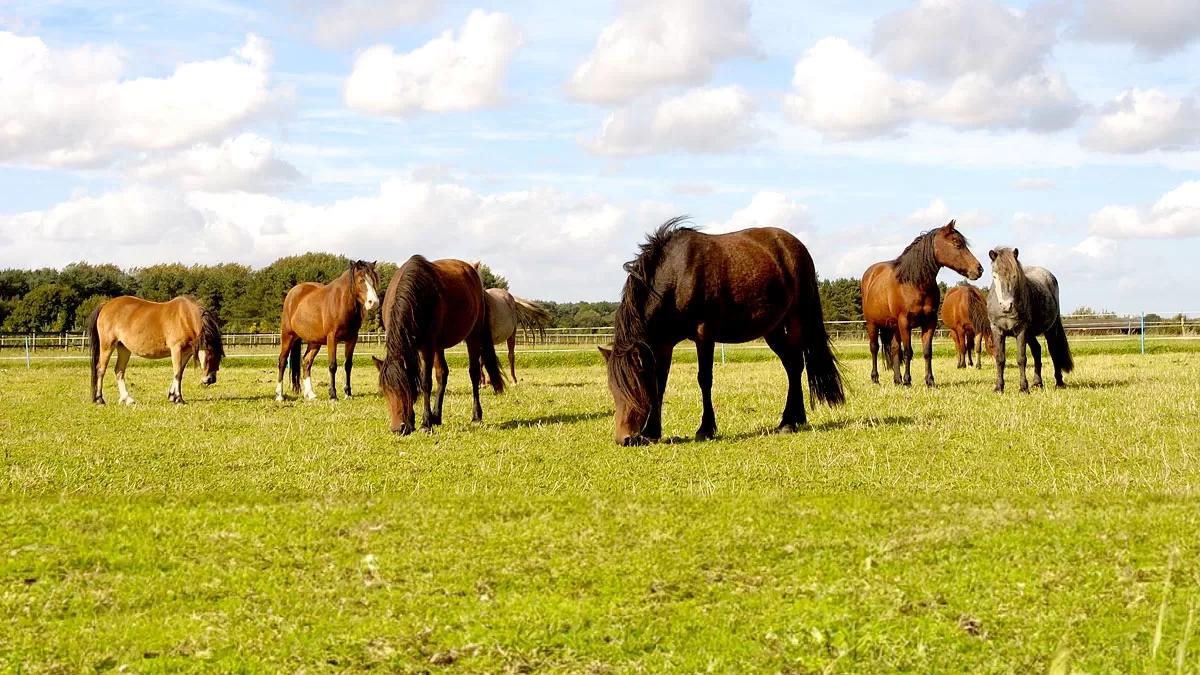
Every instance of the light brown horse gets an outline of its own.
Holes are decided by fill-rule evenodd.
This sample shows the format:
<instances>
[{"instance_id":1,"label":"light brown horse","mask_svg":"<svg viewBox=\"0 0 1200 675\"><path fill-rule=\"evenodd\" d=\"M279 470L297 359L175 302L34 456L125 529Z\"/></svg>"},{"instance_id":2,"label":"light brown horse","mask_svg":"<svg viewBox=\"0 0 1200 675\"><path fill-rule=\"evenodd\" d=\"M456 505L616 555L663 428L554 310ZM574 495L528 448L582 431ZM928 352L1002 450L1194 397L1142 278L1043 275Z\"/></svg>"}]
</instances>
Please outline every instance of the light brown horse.
<instances>
[{"instance_id":1,"label":"light brown horse","mask_svg":"<svg viewBox=\"0 0 1200 675\"><path fill-rule=\"evenodd\" d=\"M183 404L182 378L185 367L194 354L202 369L201 385L214 384L224 353L221 332L215 317L189 297L178 297L166 303L153 302L130 296L121 296L100 304L90 315L87 324L91 353L91 389L94 403L104 406L103 381L112 351L118 351L115 370L120 396L119 403L133 405L135 401L125 383L125 372L131 354L150 359L172 358L173 378L167 397L172 403Z\"/></svg>"},{"instance_id":2,"label":"light brown horse","mask_svg":"<svg viewBox=\"0 0 1200 675\"><path fill-rule=\"evenodd\" d=\"M515 371L515 354L516 332L518 327L534 332L541 331L544 335L544 328L552 321L552 317L543 309L530 301L514 296L507 290L496 288L486 289L492 341L496 345L506 342L508 349L508 359L513 384L517 382ZM489 383L486 370L482 374L481 384L485 386Z\"/></svg>"},{"instance_id":3,"label":"light brown horse","mask_svg":"<svg viewBox=\"0 0 1200 675\"><path fill-rule=\"evenodd\" d=\"M608 383L615 407L615 442L620 445L639 445L661 439L663 401L675 345L686 339L696 343L703 412L696 440L712 439L717 429L711 394L715 343L743 343L762 337L782 362L788 378L787 398L777 433L792 433L807 424L801 381L806 366L811 400L839 406L844 400L841 374L825 329L815 267L808 250L795 236L779 228L751 228L727 234L709 235L683 225L684 216L664 222L641 246L638 256L623 267L628 274L616 316L613 348L599 348L607 363Z\"/></svg>"},{"instance_id":4,"label":"light brown horse","mask_svg":"<svg viewBox=\"0 0 1200 675\"><path fill-rule=\"evenodd\" d=\"M482 409L479 396L480 364L487 370L495 393L503 392L504 384L491 337L487 302L479 274L473 266L461 260L445 259L431 262L419 255L414 255L399 268L390 283L383 304L383 321L386 332L386 355L384 360L372 357L379 372L379 385L388 405L391 432L406 436L415 430L414 407L418 393L423 397L424 410L421 428L427 432L441 423L443 401L449 372L444 350L466 341L474 403L472 421L482 421ZM438 388L435 403L431 409L433 376L436 371Z\"/></svg>"},{"instance_id":5,"label":"light brown horse","mask_svg":"<svg viewBox=\"0 0 1200 675\"><path fill-rule=\"evenodd\" d=\"M283 380L285 368L290 368L293 392L300 393L303 373L304 397L309 400L317 399L311 380L312 365L322 345L328 345L330 382L329 398L336 401L337 343L345 342L345 396L352 397L351 378L354 352L360 328L366 313L379 306L377 265L359 260L352 263L349 269L329 285L316 282L301 283L292 288L285 298L281 321L281 350L279 358L276 400L283 401ZM302 364L300 350L302 341L309 343Z\"/></svg>"},{"instance_id":6,"label":"light brown horse","mask_svg":"<svg viewBox=\"0 0 1200 675\"><path fill-rule=\"evenodd\" d=\"M963 283L948 290L941 309L941 319L952 337L957 353L957 368L966 368L968 364L973 365L979 370L982 366L982 356L985 345L990 356L995 354L991 325L987 313L987 301L980 290L972 285ZM972 353L977 347L978 353L972 364Z\"/></svg>"},{"instance_id":7,"label":"light brown horse","mask_svg":"<svg viewBox=\"0 0 1200 675\"><path fill-rule=\"evenodd\" d=\"M942 267L947 267L972 280L978 279L982 274L982 266L969 249L967 240L956 228L956 222L952 219L947 225L919 234L904 250L898 258L873 264L865 272L861 281L862 303L872 358L872 382L878 383L878 349L881 341L889 353L887 357L894 370L894 383L911 386L911 362L913 355L911 343L911 328L921 329L927 386L935 387L932 369L932 337L937 324L940 293L936 277ZM896 358L891 357L891 351L896 351Z\"/></svg>"}]
</instances>

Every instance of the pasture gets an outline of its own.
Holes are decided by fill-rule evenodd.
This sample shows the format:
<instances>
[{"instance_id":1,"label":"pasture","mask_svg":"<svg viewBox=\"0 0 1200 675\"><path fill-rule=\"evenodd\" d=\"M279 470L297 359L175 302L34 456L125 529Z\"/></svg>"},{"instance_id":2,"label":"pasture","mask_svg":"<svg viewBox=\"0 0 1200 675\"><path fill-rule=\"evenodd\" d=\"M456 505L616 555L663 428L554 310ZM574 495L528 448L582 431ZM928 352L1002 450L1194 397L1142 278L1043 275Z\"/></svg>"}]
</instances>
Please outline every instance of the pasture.
<instances>
[{"instance_id":1,"label":"pasture","mask_svg":"<svg viewBox=\"0 0 1200 675\"><path fill-rule=\"evenodd\" d=\"M612 408L599 353L518 355L519 384L500 396L483 394L484 423L472 425L464 356L453 355L443 428L398 439L390 433L367 348L359 349L352 401L274 402L274 357L229 358L213 388L201 389L195 368L184 376L185 407L167 404L168 365L134 359L128 375L138 406L91 406L84 361L0 365L0 437L4 465L0 494L0 669L8 672L315 671L458 672L1196 672L1200 667L1200 441L1200 358L1182 344L1143 356L1124 343L1078 347L1068 389L993 395L994 370L955 370L952 346L942 339L933 363L939 388L871 386L865 349L840 349L849 402L843 408L809 407L810 428L791 436L762 436L779 422L785 392L783 367L768 351L729 348L729 362L715 368L716 441L692 443L701 408L691 343L681 345L666 396L663 443L646 447L614 446ZM313 376L317 392L329 381L323 354Z\"/></svg>"}]
</instances>

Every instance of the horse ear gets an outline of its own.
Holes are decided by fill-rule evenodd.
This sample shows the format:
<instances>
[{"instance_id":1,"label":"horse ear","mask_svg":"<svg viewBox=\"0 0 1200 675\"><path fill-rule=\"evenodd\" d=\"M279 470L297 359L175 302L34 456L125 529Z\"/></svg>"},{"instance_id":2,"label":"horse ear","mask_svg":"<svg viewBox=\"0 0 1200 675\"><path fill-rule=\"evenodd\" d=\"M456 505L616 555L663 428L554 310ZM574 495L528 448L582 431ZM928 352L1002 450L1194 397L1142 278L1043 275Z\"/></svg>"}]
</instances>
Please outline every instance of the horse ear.
<instances>
[{"instance_id":1,"label":"horse ear","mask_svg":"<svg viewBox=\"0 0 1200 675\"><path fill-rule=\"evenodd\" d=\"M1018 259L1019 249L1015 248L1013 250L1013 255L1014 259Z\"/></svg>"},{"instance_id":2,"label":"horse ear","mask_svg":"<svg viewBox=\"0 0 1200 675\"><path fill-rule=\"evenodd\" d=\"M997 250L993 249L989 251L989 256L990 260L994 261L997 259L998 255Z\"/></svg>"},{"instance_id":3,"label":"horse ear","mask_svg":"<svg viewBox=\"0 0 1200 675\"><path fill-rule=\"evenodd\" d=\"M601 346L597 346L598 350L602 355L606 363L611 359L612 354L612 350Z\"/></svg>"},{"instance_id":4,"label":"horse ear","mask_svg":"<svg viewBox=\"0 0 1200 675\"><path fill-rule=\"evenodd\" d=\"M384 365L384 361L380 360L377 356L372 355L372 360L377 370L381 371Z\"/></svg>"},{"instance_id":5,"label":"horse ear","mask_svg":"<svg viewBox=\"0 0 1200 675\"><path fill-rule=\"evenodd\" d=\"M957 220L953 219L943 228L948 232L956 230L956 221Z\"/></svg>"},{"instance_id":6,"label":"horse ear","mask_svg":"<svg viewBox=\"0 0 1200 675\"><path fill-rule=\"evenodd\" d=\"M482 261L481 262L481 259L477 260L471 261L471 266L477 270L479 270Z\"/></svg>"}]
</instances>

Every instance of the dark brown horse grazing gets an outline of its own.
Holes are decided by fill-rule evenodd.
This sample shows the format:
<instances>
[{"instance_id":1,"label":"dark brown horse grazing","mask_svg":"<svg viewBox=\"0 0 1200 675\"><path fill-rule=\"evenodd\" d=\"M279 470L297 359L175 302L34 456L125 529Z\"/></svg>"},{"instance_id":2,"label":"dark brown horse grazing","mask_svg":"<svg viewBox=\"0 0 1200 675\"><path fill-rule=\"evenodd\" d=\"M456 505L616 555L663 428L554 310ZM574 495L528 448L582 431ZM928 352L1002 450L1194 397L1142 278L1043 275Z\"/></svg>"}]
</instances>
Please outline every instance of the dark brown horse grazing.
<instances>
[{"instance_id":1,"label":"dark brown horse grazing","mask_svg":"<svg viewBox=\"0 0 1200 675\"><path fill-rule=\"evenodd\" d=\"M281 352L279 357L276 401L283 401L283 379L285 369L290 367L293 393L301 392L301 340L309 344L302 364L305 399L312 400L317 397L311 384L311 367L322 345L328 345L330 378L329 395L331 400L336 400L337 343L345 342L345 396L352 397L351 378L354 352L360 327L365 314L380 305L377 293L378 279L375 262L360 261L353 262L349 269L328 286L317 282L301 283L292 288L285 298L281 321Z\"/></svg>"},{"instance_id":2,"label":"dark brown horse grazing","mask_svg":"<svg viewBox=\"0 0 1200 675\"><path fill-rule=\"evenodd\" d=\"M392 432L403 436L415 431L414 406L418 393L422 394L424 407L422 429L428 431L442 422L442 407L448 375L445 350L466 340L474 403L472 421L482 421L479 387L481 362L488 372L495 393L503 392L504 383L492 341L487 304L479 273L469 263L450 259L431 262L415 254L399 268L389 285L383 305L383 315L386 332L386 358L372 358L379 372L379 385L387 401ZM431 408L432 382L436 370L438 387L435 405Z\"/></svg>"},{"instance_id":3,"label":"dark brown horse grazing","mask_svg":"<svg viewBox=\"0 0 1200 675\"><path fill-rule=\"evenodd\" d=\"M988 318L987 301L980 290L974 286L964 282L948 290L941 309L941 319L952 337L957 353L957 368L966 368L968 364L973 365L979 370L982 366L982 356L985 344L989 355L995 354L991 325ZM972 364L972 352L976 350L976 344L979 353Z\"/></svg>"},{"instance_id":4,"label":"dark brown horse grazing","mask_svg":"<svg viewBox=\"0 0 1200 675\"><path fill-rule=\"evenodd\" d=\"M728 234L708 235L682 225L684 217L669 220L648 237L636 258L623 266L628 275L617 312L613 348L600 350L607 362L608 382L615 404L615 441L622 445L636 445L660 439L662 404L675 345L688 338L696 343L704 411L696 440L711 439L717 430L711 396L714 343L740 343L763 337L782 362L790 382L779 432L794 432L807 423L800 380L807 361L811 398L836 406L844 401L840 372L824 327L814 264L805 246L788 232L775 228L752 228Z\"/></svg>"},{"instance_id":5,"label":"dark brown horse grazing","mask_svg":"<svg viewBox=\"0 0 1200 675\"><path fill-rule=\"evenodd\" d=\"M894 383L911 386L911 362L913 355L911 343L911 328L921 328L927 387L935 386L932 370L932 339L937 323L940 292L937 283L937 274L942 267L948 267L972 280L978 279L982 273L982 266L969 249L967 240L956 228L956 222L952 219L947 225L918 235L895 260L875 263L866 270L861 281L862 305L872 357L872 381L878 383L878 343L883 343L888 352L887 359L894 369ZM897 358L890 357L893 350L897 351ZM902 363L904 367L903 379L900 372Z\"/></svg>"},{"instance_id":6,"label":"dark brown horse grazing","mask_svg":"<svg viewBox=\"0 0 1200 675\"><path fill-rule=\"evenodd\" d=\"M120 395L119 403L130 405L135 403L125 384L125 372L131 354L150 359L172 358L173 380L167 395L169 401L180 404L185 402L182 395L182 376L188 361L195 355L202 369L201 385L214 384L224 353L221 332L214 316L190 298L178 297L166 303L153 302L130 296L121 296L103 303L92 312L87 323L91 354L91 387L94 404L104 405L103 381L112 351L117 350L116 376Z\"/></svg>"}]
</instances>

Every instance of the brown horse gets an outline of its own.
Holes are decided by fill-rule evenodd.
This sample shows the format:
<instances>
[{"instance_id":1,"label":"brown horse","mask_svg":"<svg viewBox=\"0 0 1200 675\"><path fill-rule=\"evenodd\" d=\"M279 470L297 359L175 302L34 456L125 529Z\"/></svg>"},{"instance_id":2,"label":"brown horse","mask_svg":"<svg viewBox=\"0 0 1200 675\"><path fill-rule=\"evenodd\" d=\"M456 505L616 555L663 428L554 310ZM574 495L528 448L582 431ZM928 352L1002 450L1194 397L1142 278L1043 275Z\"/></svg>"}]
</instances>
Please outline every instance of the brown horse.
<instances>
[{"instance_id":1,"label":"brown horse","mask_svg":"<svg viewBox=\"0 0 1200 675\"><path fill-rule=\"evenodd\" d=\"M376 263L358 260L352 263L349 269L328 286L317 282L301 283L292 288L285 298L281 321L281 350L279 358L276 400L283 401L283 381L285 368L290 368L293 393L301 392L301 340L308 343L302 366L305 399L311 400L318 398L312 388L311 375L312 365L323 343L328 346L330 383L329 394L331 400L336 400L337 343L345 342L345 396L352 397L351 378L354 351L364 315L379 305Z\"/></svg>"},{"instance_id":2,"label":"brown horse","mask_svg":"<svg viewBox=\"0 0 1200 675\"><path fill-rule=\"evenodd\" d=\"M513 384L517 382L515 371L515 352L516 332L518 327L534 332L541 331L552 321L552 317L543 309L530 301L514 296L508 290L497 288L486 289L492 341L496 345L506 342L508 349L508 359ZM485 386L489 383L486 371L481 374L481 384Z\"/></svg>"},{"instance_id":3,"label":"brown horse","mask_svg":"<svg viewBox=\"0 0 1200 675\"><path fill-rule=\"evenodd\" d=\"M966 239L956 228L956 222L952 219L947 225L919 234L895 260L875 263L866 270L861 281L862 303L872 358L872 382L878 383L878 351L880 341L886 346L888 363L894 368L894 383L911 386L911 364L913 353L911 342L911 328L921 328L927 387L935 387L932 371L932 339L937 323L940 294L936 277L942 267L948 267L972 280L978 279L982 274L982 266L970 251ZM902 363L904 367L903 379L900 372ZM890 355L896 350L896 359Z\"/></svg>"},{"instance_id":4,"label":"brown horse","mask_svg":"<svg viewBox=\"0 0 1200 675\"><path fill-rule=\"evenodd\" d=\"M490 333L488 307L479 274L469 263L451 259L432 261L415 254L400 267L391 281L384 300L383 315L386 334L386 355L384 360L372 357L379 372L379 384L388 404L391 432L406 436L415 430L414 406L418 393L422 394L424 407L422 429L428 431L441 424L443 399L449 372L444 350L466 341L474 402L472 422L483 420L479 394L480 362L487 369L495 393L503 392L504 384ZM435 406L431 407L432 381L435 370L438 384Z\"/></svg>"},{"instance_id":5,"label":"brown horse","mask_svg":"<svg viewBox=\"0 0 1200 675\"><path fill-rule=\"evenodd\" d=\"M617 312L613 348L600 350L607 362L608 384L615 403L615 441L622 445L636 445L660 439L662 404L675 345L688 338L696 343L704 413L695 439L711 439L717 430L711 396L714 343L741 343L763 337L783 363L790 383L778 432L794 432L807 422L800 380L807 360L810 397L836 406L844 401L841 376L825 329L813 260L804 245L788 232L775 228L755 228L712 236L683 225L683 216L665 222L641 245L638 257L623 266L628 275Z\"/></svg>"},{"instance_id":6,"label":"brown horse","mask_svg":"<svg viewBox=\"0 0 1200 675\"><path fill-rule=\"evenodd\" d=\"M104 405L103 381L112 351L117 350L116 376L120 395L119 403L131 405L135 403L126 386L125 373L131 354L150 359L172 358L173 380L167 395L168 401L183 405L182 378L185 367L194 354L202 369L201 385L214 384L224 353L221 332L214 316L190 298L178 297L166 303L153 302L130 296L121 296L103 303L92 312L87 323L91 352L91 387L94 404Z\"/></svg>"},{"instance_id":7,"label":"brown horse","mask_svg":"<svg viewBox=\"0 0 1200 675\"><path fill-rule=\"evenodd\" d=\"M941 320L949 331L957 352L957 368L966 368L968 364L973 365L979 370L982 366L982 355L985 343L989 357L995 353L993 337L987 309L987 301L980 290L972 285L963 283L948 290L941 309ZM972 352L978 348L977 357L972 364Z\"/></svg>"}]
</instances>

